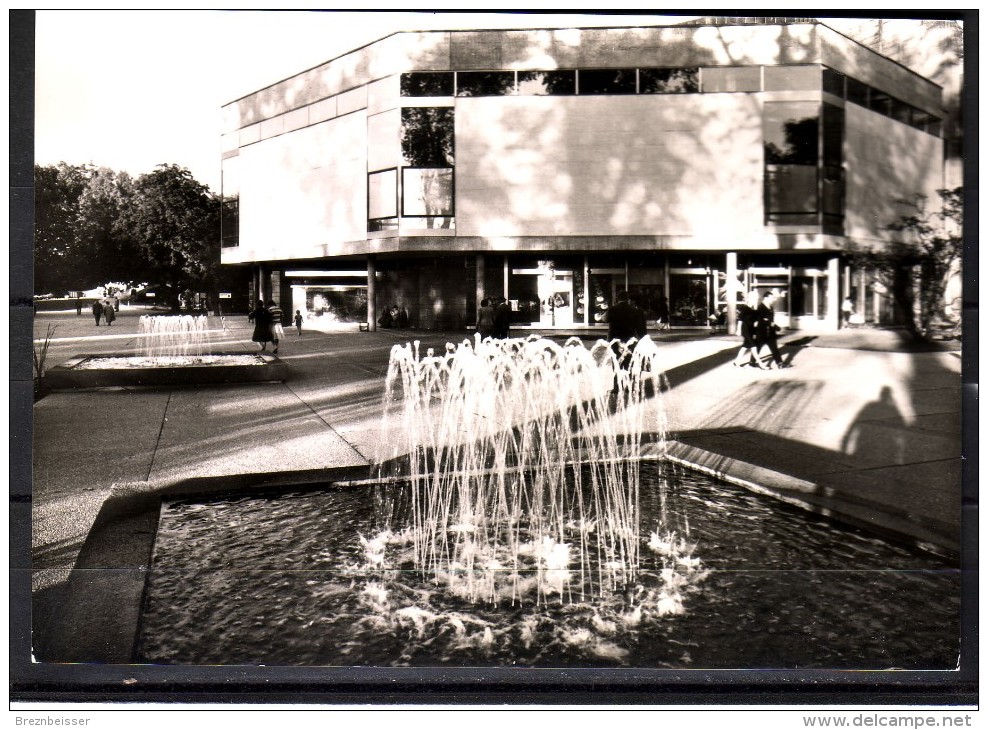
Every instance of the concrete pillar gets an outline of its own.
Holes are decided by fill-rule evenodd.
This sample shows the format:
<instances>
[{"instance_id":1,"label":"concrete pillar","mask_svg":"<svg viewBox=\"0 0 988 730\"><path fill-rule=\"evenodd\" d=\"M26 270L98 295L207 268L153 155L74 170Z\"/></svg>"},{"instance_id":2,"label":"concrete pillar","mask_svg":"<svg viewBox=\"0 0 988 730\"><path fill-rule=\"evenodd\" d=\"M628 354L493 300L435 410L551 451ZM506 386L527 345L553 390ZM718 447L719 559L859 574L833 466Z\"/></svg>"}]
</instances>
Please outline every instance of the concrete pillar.
<instances>
[{"instance_id":1,"label":"concrete pillar","mask_svg":"<svg viewBox=\"0 0 988 730\"><path fill-rule=\"evenodd\" d=\"M367 255L367 325L368 331L372 332L376 331L376 263L374 255Z\"/></svg>"},{"instance_id":2,"label":"concrete pillar","mask_svg":"<svg viewBox=\"0 0 988 730\"><path fill-rule=\"evenodd\" d=\"M740 291L740 283L738 279L738 267L737 265L738 257L736 252L726 252L726 283L727 313L726 324L728 333L736 332L737 312L737 302Z\"/></svg>"},{"instance_id":3,"label":"concrete pillar","mask_svg":"<svg viewBox=\"0 0 988 730\"><path fill-rule=\"evenodd\" d=\"M509 296L509 263L507 254L505 253L503 265L503 288L502 295L506 300Z\"/></svg>"},{"instance_id":4,"label":"concrete pillar","mask_svg":"<svg viewBox=\"0 0 988 730\"><path fill-rule=\"evenodd\" d=\"M591 325L590 312L590 305L591 301L590 290L590 275L589 256L584 254L583 267L583 279L584 283L583 292L583 310L584 324Z\"/></svg>"},{"instance_id":5,"label":"concrete pillar","mask_svg":"<svg viewBox=\"0 0 988 730\"><path fill-rule=\"evenodd\" d=\"M261 278L260 265L254 265L251 270L251 278L249 296L249 309L252 310L255 306L257 301L261 296L261 289L260 284Z\"/></svg>"},{"instance_id":6,"label":"concrete pillar","mask_svg":"<svg viewBox=\"0 0 988 730\"><path fill-rule=\"evenodd\" d=\"M827 269L827 279L828 283L827 290L826 315L825 320L827 329L835 331L839 329L840 315L840 262L839 257L835 256L828 260Z\"/></svg>"},{"instance_id":7,"label":"concrete pillar","mask_svg":"<svg viewBox=\"0 0 988 730\"><path fill-rule=\"evenodd\" d=\"M478 309L482 300L485 296L485 255L479 252L476 256L476 278L475 295Z\"/></svg>"},{"instance_id":8,"label":"concrete pillar","mask_svg":"<svg viewBox=\"0 0 988 730\"><path fill-rule=\"evenodd\" d=\"M857 271L858 284L857 291L857 300L855 304L855 311L866 317L866 311L867 305L866 294L867 282L865 269L862 268ZM877 321L877 315L872 318Z\"/></svg>"},{"instance_id":9,"label":"concrete pillar","mask_svg":"<svg viewBox=\"0 0 988 730\"><path fill-rule=\"evenodd\" d=\"M258 265L259 286L257 292L258 298L263 300L265 303L271 299L270 275L267 265L262 263Z\"/></svg>"}]
</instances>

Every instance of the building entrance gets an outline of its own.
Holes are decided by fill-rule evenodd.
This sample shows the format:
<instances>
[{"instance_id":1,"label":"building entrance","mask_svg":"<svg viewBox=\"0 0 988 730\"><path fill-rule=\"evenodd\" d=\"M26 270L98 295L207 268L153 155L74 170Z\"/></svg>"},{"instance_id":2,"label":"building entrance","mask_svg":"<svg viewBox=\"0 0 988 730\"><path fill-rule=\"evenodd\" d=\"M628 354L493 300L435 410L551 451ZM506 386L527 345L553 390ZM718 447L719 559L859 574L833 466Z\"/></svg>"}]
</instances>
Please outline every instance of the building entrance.
<instances>
[{"instance_id":1,"label":"building entrance","mask_svg":"<svg viewBox=\"0 0 988 730\"><path fill-rule=\"evenodd\" d=\"M549 269L513 269L509 287L509 296L514 314L513 321L518 324L527 324L543 327L568 327L574 325L574 278L573 271Z\"/></svg>"}]
</instances>

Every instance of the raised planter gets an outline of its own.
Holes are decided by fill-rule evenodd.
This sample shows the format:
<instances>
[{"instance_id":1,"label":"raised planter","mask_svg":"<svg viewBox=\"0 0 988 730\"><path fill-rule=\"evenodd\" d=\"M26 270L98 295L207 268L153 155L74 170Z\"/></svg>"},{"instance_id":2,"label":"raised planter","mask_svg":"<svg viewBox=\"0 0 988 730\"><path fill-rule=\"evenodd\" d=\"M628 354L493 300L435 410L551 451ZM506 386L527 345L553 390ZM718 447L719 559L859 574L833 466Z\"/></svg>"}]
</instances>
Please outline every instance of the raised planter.
<instances>
[{"instance_id":1,"label":"raised planter","mask_svg":"<svg viewBox=\"0 0 988 730\"><path fill-rule=\"evenodd\" d=\"M177 366L155 367L88 367L91 360L132 359L132 354L78 354L60 365L48 369L45 375L46 387L53 390L108 387L117 386L188 386L251 382L285 381L288 371L287 365L273 354L256 353L217 353L208 357L230 357L236 364L192 364ZM252 365L240 362L245 356L257 359Z\"/></svg>"}]
</instances>

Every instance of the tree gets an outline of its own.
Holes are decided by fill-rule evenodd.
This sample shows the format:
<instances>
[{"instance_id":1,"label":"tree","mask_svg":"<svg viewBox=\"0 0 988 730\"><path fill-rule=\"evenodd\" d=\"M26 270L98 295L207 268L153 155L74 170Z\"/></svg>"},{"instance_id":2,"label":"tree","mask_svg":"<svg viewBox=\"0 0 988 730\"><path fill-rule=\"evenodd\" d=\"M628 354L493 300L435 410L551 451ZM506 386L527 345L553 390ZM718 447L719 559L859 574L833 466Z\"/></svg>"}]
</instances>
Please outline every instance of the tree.
<instances>
[{"instance_id":1,"label":"tree","mask_svg":"<svg viewBox=\"0 0 988 730\"><path fill-rule=\"evenodd\" d=\"M951 279L959 274L963 244L962 231L963 193L961 188L937 190L942 203L936 211L928 212L926 196L918 196L909 204L915 212L902 216L886 228L899 234L899 239L882 248L870 250L852 250L850 256L853 265L870 271L877 282L886 289L905 316L907 330L918 339L927 339L936 325L945 325L955 328L960 322L952 302L945 302L945 296Z\"/></svg>"},{"instance_id":2,"label":"tree","mask_svg":"<svg viewBox=\"0 0 988 730\"><path fill-rule=\"evenodd\" d=\"M48 166L35 165L35 231L34 246L35 264L34 293L47 293L60 292L85 285L78 277L79 268L82 261L77 247L76 227L79 214L79 200L87 184L87 172L85 168L60 163Z\"/></svg>"},{"instance_id":3,"label":"tree","mask_svg":"<svg viewBox=\"0 0 988 730\"><path fill-rule=\"evenodd\" d=\"M140 253L145 279L165 284L172 308L179 308L181 293L187 289L215 292L219 261L220 221L220 199L205 186L195 180L187 169L172 164L158 165L154 172L139 177L133 185L133 194L119 219L118 236L126 235Z\"/></svg>"},{"instance_id":4,"label":"tree","mask_svg":"<svg viewBox=\"0 0 988 730\"><path fill-rule=\"evenodd\" d=\"M131 203L134 193L134 182L126 172L118 173L108 168L100 167L89 171L88 182L79 200L78 219L76 229L77 245L86 262L83 271L88 284L92 286L111 281L133 281L144 277L142 258L121 224L122 215Z\"/></svg>"}]
</instances>

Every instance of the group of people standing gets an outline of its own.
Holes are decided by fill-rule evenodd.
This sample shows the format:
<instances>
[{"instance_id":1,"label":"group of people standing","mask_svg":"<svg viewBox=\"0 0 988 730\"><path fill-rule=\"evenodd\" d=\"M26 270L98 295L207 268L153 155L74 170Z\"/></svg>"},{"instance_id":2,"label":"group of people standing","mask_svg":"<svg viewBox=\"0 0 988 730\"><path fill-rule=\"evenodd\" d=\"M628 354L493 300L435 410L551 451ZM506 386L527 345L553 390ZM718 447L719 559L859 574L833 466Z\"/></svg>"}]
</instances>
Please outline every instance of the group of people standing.
<instances>
[{"instance_id":1,"label":"group of people standing","mask_svg":"<svg viewBox=\"0 0 988 730\"><path fill-rule=\"evenodd\" d=\"M283 312L274 300L270 301L266 307L263 300L258 300L255 309L248 314L248 321L255 323L251 341L258 342L262 351L266 351L268 342L273 343L273 352L278 353L280 340L284 337L284 329L282 323ZM301 315L297 310L295 320L296 327L301 335Z\"/></svg>"},{"instance_id":2,"label":"group of people standing","mask_svg":"<svg viewBox=\"0 0 988 730\"><path fill-rule=\"evenodd\" d=\"M511 305L504 296L482 299L477 315L476 327L482 338L507 339L509 336L512 310Z\"/></svg>"},{"instance_id":3,"label":"group of people standing","mask_svg":"<svg viewBox=\"0 0 988 730\"><path fill-rule=\"evenodd\" d=\"M741 336L743 340L742 345L733 363L734 367L743 367L750 364L764 370L792 367L785 363L779 350L777 339L780 328L774 321L774 305L777 295L770 290L762 296L760 303L757 291L749 291L745 303L738 306L738 318ZM767 347L769 351L768 363L764 360L761 352L763 347Z\"/></svg>"}]
</instances>

